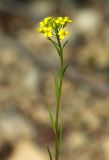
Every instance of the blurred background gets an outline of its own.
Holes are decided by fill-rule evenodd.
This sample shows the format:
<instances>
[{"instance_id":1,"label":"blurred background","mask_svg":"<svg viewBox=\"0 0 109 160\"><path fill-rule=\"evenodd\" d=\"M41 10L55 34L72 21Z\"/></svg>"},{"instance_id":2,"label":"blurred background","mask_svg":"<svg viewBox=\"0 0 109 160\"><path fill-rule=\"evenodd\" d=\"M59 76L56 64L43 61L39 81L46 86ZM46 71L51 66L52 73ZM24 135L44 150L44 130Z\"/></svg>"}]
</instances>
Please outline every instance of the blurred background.
<instances>
[{"instance_id":1,"label":"blurred background","mask_svg":"<svg viewBox=\"0 0 109 160\"><path fill-rule=\"evenodd\" d=\"M54 138L50 123L47 107L49 105L55 114L54 82L53 77L54 72L59 69L59 63L57 54L52 45L40 34L36 33L36 27L38 27L38 23L46 16L68 16L75 22L67 27L71 34L71 38L65 50L65 63L70 64L64 80L63 89L61 113L60 114L63 119L64 126L63 131L63 138L61 156L61 160L109 160L109 0L0 0L0 160L49 160L46 148L47 143L51 148L53 155L54 153L53 146L54 142Z\"/></svg>"}]
</instances>

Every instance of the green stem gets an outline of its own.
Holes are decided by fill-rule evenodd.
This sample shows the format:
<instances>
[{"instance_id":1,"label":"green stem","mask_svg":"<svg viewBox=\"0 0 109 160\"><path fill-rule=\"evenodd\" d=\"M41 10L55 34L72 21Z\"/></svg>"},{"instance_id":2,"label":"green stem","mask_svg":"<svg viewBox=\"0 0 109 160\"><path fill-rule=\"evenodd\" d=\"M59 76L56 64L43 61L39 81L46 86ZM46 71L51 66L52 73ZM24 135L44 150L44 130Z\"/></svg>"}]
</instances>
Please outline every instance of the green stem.
<instances>
[{"instance_id":1,"label":"green stem","mask_svg":"<svg viewBox=\"0 0 109 160\"><path fill-rule=\"evenodd\" d=\"M59 119L59 112L60 108L61 94L62 89L63 77L63 69L64 65L63 60L63 54L61 44L58 36L57 35L57 39L60 49L60 56L61 54L60 59L60 78L59 82L58 95L57 101L56 114L55 127L56 127L55 142L55 160L58 160L59 154L59 149L60 151L59 144L59 134L58 130L59 126L59 121L58 123Z\"/></svg>"}]
</instances>

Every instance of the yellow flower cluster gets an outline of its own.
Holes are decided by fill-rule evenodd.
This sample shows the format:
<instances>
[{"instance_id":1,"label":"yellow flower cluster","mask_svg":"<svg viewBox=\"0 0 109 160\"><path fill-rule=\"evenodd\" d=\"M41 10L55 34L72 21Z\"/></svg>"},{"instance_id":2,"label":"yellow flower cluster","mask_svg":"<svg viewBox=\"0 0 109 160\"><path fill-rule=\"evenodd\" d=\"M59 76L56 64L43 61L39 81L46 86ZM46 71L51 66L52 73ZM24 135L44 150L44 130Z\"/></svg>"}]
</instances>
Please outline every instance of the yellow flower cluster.
<instances>
[{"instance_id":1,"label":"yellow flower cluster","mask_svg":"<svg viewBox=\"0 0 109 160\"><path fill-rule=\"evenodd\" d=\"M61 17L56 18L52 17L46 17L48 18L44 18L44 20L40 22L39 26L41 26L36 30L40 33L43 33L45 37L52 37L57 38L58 36L60 40L62 40L66 37L65 36L70 34L69 32L64 30L64 28L67 24L72 22L73 21L68 18L70 17L63 17L65 18Z\"/></svg>"}]
</instances>

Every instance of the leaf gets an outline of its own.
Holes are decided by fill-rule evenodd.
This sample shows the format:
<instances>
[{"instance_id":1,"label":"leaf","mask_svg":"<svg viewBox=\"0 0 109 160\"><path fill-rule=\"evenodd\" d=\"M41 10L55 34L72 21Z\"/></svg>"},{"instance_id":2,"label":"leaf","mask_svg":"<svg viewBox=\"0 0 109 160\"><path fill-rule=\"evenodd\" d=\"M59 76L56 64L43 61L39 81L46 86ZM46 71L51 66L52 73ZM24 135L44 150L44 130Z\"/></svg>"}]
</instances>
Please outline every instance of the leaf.
<instances>
[{"instance_id":1,"label":"leaf","mask_svg":"<svg viewBox=\"0 0 109 160\"><path fill-rule=\"evenodd\" d=\"M69 39L64 42L66 43L64 43L62 48L64 49L64 48L68 42L69 40Z\"/></svg>"},{"instance_id":2,"label":"leaf","mask_svg":"<svg viewBox=\"0 0 109 160\"><path fill-rule=\"evenodd\" d=\"M47 147L47 148L50 160L52 160L52 157L51 152L48 146Z\"/></svg>"},{"instance_id":3,"label":"leaf","mask_svg":"<svg viewBox=\"0 0 109 160\"><path fill-rule=\"evenodd\" d=\"M50 40L57 51L59 56L60 56L60 48L58 44L59 43L57 43L54 41L49 37L47 38Z\"/></svg>"},{"instance_id":4,"label":"leaf","mask_svg":"<svg viewBox=\"0 0 109 160\"><path fill-rule=\"evenodd\" d=\"M68 67L68 64L66 64L63 69L63 77Z\"/></svg>"},{"instance_id":5,"label":"leaf","mask_svg":"<svg viewBox=\"0 0 109 160\"><path fill-rule=\"evenodd\" d=\"M56 134L55 123L55 121L52 113L50 109L49 110L49 114L51 122L52 127L55 134Z\"/></svg>"},{"instance_id":6,"label":"leaf","mask_svg":"<svg viewBox=\"0 0 109 160\"><path fill-rule=\"evenodd\" d=\"M54 77L55 83L55 93L57 100L58 98L58 96L59 92L58 94L59 90L59 88L57 76L55 73L55 79Z\"/></svg>"}]
</instances>

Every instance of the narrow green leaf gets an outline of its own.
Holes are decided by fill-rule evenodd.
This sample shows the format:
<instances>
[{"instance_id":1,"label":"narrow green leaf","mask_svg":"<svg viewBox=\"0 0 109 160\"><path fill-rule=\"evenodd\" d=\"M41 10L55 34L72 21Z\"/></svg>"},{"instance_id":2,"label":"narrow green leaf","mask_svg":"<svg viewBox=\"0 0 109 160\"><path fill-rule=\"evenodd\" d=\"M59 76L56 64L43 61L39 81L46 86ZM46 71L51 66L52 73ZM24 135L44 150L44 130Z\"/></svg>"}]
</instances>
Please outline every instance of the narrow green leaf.
<instances>
[{"instance_id":1,"label":"narrow green leaf","mask_svg":"<svg viewBox=\"0 0 109 160\"><path fill-rule=\"evenodd\" d=\"M49 41L50 40L57 51L59 56L60 56L60 48L58 44L59 43L57 43L50 38L48 36Z\"/></svg>"},{"instance_id":2,"label":"narrow green leaf","mask_svg":"<svg viewBox=\"0 0 109 160\"><path fill-rule=\"evenodd\" d=\"M58 96L59 92L58 94L59 90L58 79L56 73L55 75L55 79L54 77L55 83L55 93L57 100L58 98Z\"/></svg>"},{"instance_id":3,"label":"narrow green leaf","mask_svg":"<svg viewBox=\"0 0 109 160\"><path fill-rule=\"evenodd\" d=\"M52 160L52 157L51 152L48 146L47 147L47 148L50 160Z\"/></svg>"},{"instance_id":4,"label":"narrow green leaf","mask_svg":"<svg viewBox=\"0 0 109 160\"><path fill-rule=\"evenodd\" d=\"M63 69L63 77L68 67L68 64L66 64Z\"/></svg>"},{"instance_id":5,"label":"narrow green leaf","mask_svg":"<svg viewBox=\"0 0 109 160\"><path fill-rule=\"evenodd\" d=\"M69 40L69 39L64 42L66 43L64 43L62 48L64 49L64 48L68 42Z\"/></svg>"},{"instance_id":6,"label":"narrow green leaf","mask_svg":"<svg viewBox=\"0 0 109 160\"><path fill-rule=\"evenodd\" d=\"M52 127L55 134L56 134L55 123L55 121L52 113L50 109L49 110L49 114L51 122Z\"/></svg>"}]
</instances>

